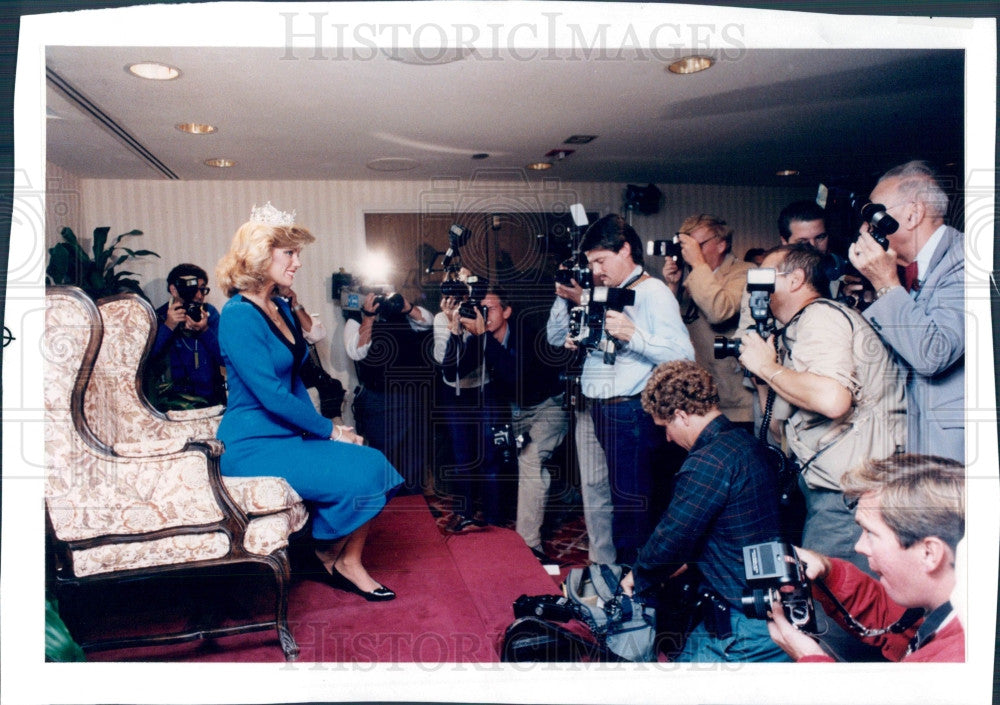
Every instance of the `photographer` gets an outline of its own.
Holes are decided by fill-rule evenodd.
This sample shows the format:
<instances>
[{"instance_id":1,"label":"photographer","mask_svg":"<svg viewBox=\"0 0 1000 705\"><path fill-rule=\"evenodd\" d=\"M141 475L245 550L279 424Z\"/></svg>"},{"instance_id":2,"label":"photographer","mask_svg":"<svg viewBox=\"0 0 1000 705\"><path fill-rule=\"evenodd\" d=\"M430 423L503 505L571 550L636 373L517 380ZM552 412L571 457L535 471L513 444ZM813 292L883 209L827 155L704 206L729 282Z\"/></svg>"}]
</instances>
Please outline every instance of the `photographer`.
<instances>
[{"instance_id":1,"label":"photographer","mask_svg":"<svg viewBox=\"0 0 1000 705\"><path fill-rule=\"evenodd\" d=\"M462 321L473 335L486 334L485 347L486 364L499 400L509 405L511 421L506 451L516 459L518 475L516 530L537 557L547 562L542 546L541 534L551 477L545 464L566 435L568 428L568 414L562 407L562 386L559 375L568 361L567 350L548 345L543 335L523 318L511 320L513 310L506 292L493 287L481 301L486 313L485 320L478 310L476 319Z\"/></svg>"},{"instance_id":2,"label":"photographer","mask_svg":"<svg viewBox=\"0 0 1000 705\"><path fill-rule=\"evenodd\" d=\"M961 460L965 458L964 333L965 316L963 234L943 222L949 201L933 170L925 162L913 161L885 172L870 195L871 204L882 204L880 215L891 219L897 227L885 236L889 249L884 249L873 239L869 223L862 224L862 234L848 252L851 263L872 283L878 298L863 314L907 369L908 452L932 453ZM906 268L901 279L896 267Z\"/></svg>"},{"instance_id":3,"label":"photographer","mask_svg":"<svg viewBox=\"0 0 1000 705\"><path fill-rule=\"evenodd\" d=\"M851 550L859 532L843 501L839 479L845 470L867 458L883 458L902 449L905 441L904 376L874 330L855 309L823 297L829 289L820 265L822 256L810 245L798 244L777 247L766 255L763 267L776 269L775 289L770 298L771 313L783 327L766 342L753 330L743 335L739 361L764 384L759 387L760 399L777 396L791 404L793 413L783 422L786 441L800 468L799 485L805 497L806 515L802 541L805 547L856 562L864 570L864 559Z\"/></svg>"},{"instance_id":4,"label":"photographer","mask_svg":"<svg viewBox=\"0 0 1000 705\"><path fill-rule=\"evenodd\" d=\"M383 452L404 478L403 493L421 493L423 482L426 429L418 422L422 399L419 392L421 384L429 380L431 373L429 361L424 357L427 337L434 321L428 309L413 304L398 293L380 302L375 293L367 293L360 311L345 311L344 345L348 357L354 361L359 384L355 392L352 408L358 432L366 438L369 445Z\"/></svg>"},{"instance_id":5,"label":"photographer","mask_svg":"<svg viewBox=\"0 0 1000 705\"><path fill-rule=\"evenodd\" d=\"M878 461L868 461L846 473L842 479L845 496L857 503L856 520L863 530L855 549L866 556L878 581L844 561L800 548L799 557L806 562L806 576L813 581L813 595L832 618L865 642L879 647L888 660L914 662L965 662L965 636L963 626L949 599L956 587L955 553L965 529L964 468L959 462L935 456L897 455ZM773 609L767 626L774 641L797 661L813 662L833 660L813 638L791 626L781 609ZM905 611L919 608L923 620L901 631ZM835 597L852 617L849 621L831 599ZM817 581L823 581L830 594L821 589Z\"/></svg>"},{"instance_id":6,"label":"photographer","mask_svg":"<svg viewBox=\"0 0 1000 705\"><path fill-rule=\"evenodd\" d=\"M753 398L751 390L745 386L743 370L733 357L715 358L713 345L716 335L731 337L736 331L749 263L739 261L731 254L733 230L720 218L705 213L688 217L683 221L676 236L681 249L681 263L673 257L666 257L662 272L664 280L678 299L695 352L695 361L710 372L719 390L721 411L733 422L750 426L753 420Z\"/></svg>"},{"instance_id":7,"label":"photographer","mask_svg":"<svg viewBox=\"0 0 1000 705\"><path fill-rule=\"evenodd\" d=\"M699 569L702 579L696 593L710 593L703 621L692 630L675 661L690 662L786 661L785 655L771 642L765 622L744 616L740 599L748 587L743 566L742 546L772 539L779 531L776 479L762 448L745 429L737 427L720 412L718 391L708 371L689 361L675 361L660 365L652 374L642 394L642 406L656 424L665 429L666 438L689 451L676 475L673 495L656 528L641 549L633 570L621 583L627 594L640 594L679 574L688 566Z\"/></svg>"},{"instance_id":8,"label":"photographer","mask_svg":"<svg viewBox=\"0 0 1000 705\"><path fill-rule=\"evenodd\" d=\"M608 468L608 480L613 506L612 528L618 563L630 563L657 519L650 472L653 452L662 444L651 418L642 411L640 394L656 364L677 359L694 359L694 350L680 316L677 300L662 281L650 277L643 269L642 243L634 229L620 216L611 213L588 227L581 244L597 286L634 291L634 305L626 305L622 311L607 309L603 317L603 333L599 347L589 350L581 373L581 385ZM550 312L547 333L550 344L562 339L571 348L569 311L563 301L557 298ZM601 506L606 498L589 496L592 489L602 490L602 478L582 478L583 504ZM579 301L579 288L556 284L556 296ZM616 351L613 364L606 364L608 349Z\"/></svg>"},{"instance_id":9,"label":"photographer","mask_svg":"<svg viewBox=\"0 0 1000 705\"><path fill-rule=\"evenodd\" d=\"M485 333L473 334L470 330L482 315L478 302L485 293L483 282L463 268L452 281L463 284L465 293L461 296L443 295L441 302L441 310L434 318L434 358L439 366L443 386L439 388L440 410L454 463L441 479L446 481L446 487L455 500L452 519L446 530L452 533L463 533L484 528L489 524L503 524L506 507L501 497L500 474L500 459L489 430L500 422L499 407L485 362Z\"/></svg>"},{"instance_id":10,"label":"photographer","mask_svg":"<svg viewBox=\"0 0 1000 705\"><path fill-rule=\"evenodd\" d=\"M167 282L171 299L156 310L158 325L147 368L148 395L156 401L159 408L198 408L227 403L222 358L218 340L219 311L203 300L209 292L207 273L195 264L184 263L176 266L168 273Z\"/></svg>"}]
</instances>

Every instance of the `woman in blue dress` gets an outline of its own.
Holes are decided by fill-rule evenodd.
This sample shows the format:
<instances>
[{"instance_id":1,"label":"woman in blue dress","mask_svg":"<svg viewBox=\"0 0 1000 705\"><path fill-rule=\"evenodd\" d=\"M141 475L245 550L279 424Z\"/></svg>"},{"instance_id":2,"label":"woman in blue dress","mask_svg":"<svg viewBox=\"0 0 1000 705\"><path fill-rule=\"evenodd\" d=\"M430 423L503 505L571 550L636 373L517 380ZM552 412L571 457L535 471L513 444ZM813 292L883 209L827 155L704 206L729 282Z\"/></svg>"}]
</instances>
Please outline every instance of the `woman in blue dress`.
<instances>
[{"instance_id":1,"label":"woman in blue dress","mask_svg":"<svg viewBox=\"0 0 1000 705\"><path fill-rule=\"evenodd\" d=\"M326 570L329 584L372 601L392 600L395 594L370 576L360 560L371 520L379 513L403 479L381 452L362 445L363 439L346 426L335 425L317 412L298 374L308 351L294 313L277 293L292 286L302 246L315 240L308 230L294 225L294 215L278 211L269 204L252 212L251 220L238 229L229 251L217 265L217 278L230 299L220 314L219 339L227 372L228 403L217 434L226 447L220 462L224 476L282 476L313 508L313 536L317 543L316 554Z\"/></svg>"}]
</instances>

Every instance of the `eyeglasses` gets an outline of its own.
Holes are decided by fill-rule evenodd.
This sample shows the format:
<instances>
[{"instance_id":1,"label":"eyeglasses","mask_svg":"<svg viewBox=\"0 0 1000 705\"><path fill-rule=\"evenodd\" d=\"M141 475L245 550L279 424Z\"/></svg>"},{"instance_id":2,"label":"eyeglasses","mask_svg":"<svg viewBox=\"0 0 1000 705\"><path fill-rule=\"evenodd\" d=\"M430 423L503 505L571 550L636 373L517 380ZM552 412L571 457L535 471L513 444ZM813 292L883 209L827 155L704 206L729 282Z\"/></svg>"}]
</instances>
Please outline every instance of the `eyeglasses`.
<instances>
[{"instance_id":1,"label":"eyeglasses","mask_svg":"<svg viewBox=\"0 0 1000 705\"><path fill-rule=\"evenodd\" d=\"M199 287L198 290L201 294L206 295L210 294L211 288L207 286L203 286L205 287Z\"/></svg>"}]
</instances>

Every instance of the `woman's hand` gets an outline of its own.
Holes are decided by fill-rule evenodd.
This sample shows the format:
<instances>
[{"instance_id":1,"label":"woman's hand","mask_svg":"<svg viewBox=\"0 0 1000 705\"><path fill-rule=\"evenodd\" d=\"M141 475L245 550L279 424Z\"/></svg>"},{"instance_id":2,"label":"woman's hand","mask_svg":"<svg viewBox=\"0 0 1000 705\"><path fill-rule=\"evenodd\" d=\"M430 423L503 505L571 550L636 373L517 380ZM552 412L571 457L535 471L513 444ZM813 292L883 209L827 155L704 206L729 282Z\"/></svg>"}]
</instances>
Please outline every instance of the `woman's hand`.
<instances>
[{"instance_id":1,"label":"woman's hand","mask_svg":"<svg viewBox=\"0 0 1000 705\"><path fill-rule=\"evenodd\" d=\"M355 432L353 427L335 424L330 439L333 440L360 445L364 445L364 438Z\"/></svg>"}]
</instances>

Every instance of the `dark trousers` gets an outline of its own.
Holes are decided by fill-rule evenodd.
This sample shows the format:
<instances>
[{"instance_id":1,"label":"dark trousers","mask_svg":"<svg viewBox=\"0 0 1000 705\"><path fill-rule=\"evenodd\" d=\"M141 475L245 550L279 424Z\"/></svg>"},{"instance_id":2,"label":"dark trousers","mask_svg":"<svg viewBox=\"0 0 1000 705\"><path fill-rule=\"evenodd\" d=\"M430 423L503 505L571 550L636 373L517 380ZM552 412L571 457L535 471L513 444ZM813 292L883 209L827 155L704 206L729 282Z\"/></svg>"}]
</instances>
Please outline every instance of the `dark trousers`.
<instances>
[{"instance_id":1,"label":"dark trousers","mask_svg":"<svg viewBox=\"0 0 1000 705\"><path fill-rule=\"evenodd\" d=\"M612 524L613 542L616 549L618 563L631 563L635 560L638 550L648 539L657 521L656 504L653 500L651 471L654 451L662 445L663 436L649 415L644 412L639 397L611 402L591 399L590 408L597 438L606 456L612 502L614 510Z\"/></svg>"},{"instance_id":2,"label":"dark trousers","mask_svg":"<svg viewBox=\"0 0 1000 705\"><path fill-rule=\"evenodd\" d=\"M426 415L420 412L426 402L421 401L418 388L382 392L360 387L356 393L352 406L358 433L365 437L368 445L383 452L404 478L404 484L399 489L400 494L422 493L427 451L427 440L430 436Z\"/></svg>"},{"instance_id":3,"label":"dark trousers","mask_svg":"<svg viewBox=\"0 0 1000 705\"><path fill-rule=\"evenodd\" d=\"M495 404L488 386L484 392L478 388L462 389L460 395L455 395L454 390L448 387L440 400L442 406L441 415L445 425L453 463L442 468L441 476L449 493L456 497L455 512L471 516L477 504L481 506L484 520L493 524L501 524L511 515L510 502L504 499L512 490L511 480L516 483L516 476L504 477L499 455L492 441L491 428L502 422L500 408Z\"/></svg>"}]
</instances>

